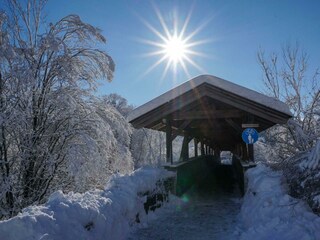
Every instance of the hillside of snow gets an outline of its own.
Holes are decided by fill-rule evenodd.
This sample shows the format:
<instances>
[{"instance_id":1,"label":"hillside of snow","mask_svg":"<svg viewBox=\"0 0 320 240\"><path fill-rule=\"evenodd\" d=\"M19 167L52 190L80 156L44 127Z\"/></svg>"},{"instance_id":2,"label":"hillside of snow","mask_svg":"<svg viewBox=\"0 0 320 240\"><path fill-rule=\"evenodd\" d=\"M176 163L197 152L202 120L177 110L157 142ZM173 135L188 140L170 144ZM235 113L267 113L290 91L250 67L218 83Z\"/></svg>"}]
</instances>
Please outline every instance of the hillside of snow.
<instances>
[{"instance_id":1,"label":"hillside of snow","mask_svg":"<svg viewBox=\"0 0 320 240\"><path fill-rule=\"evenodd\" d=\"M292 197L287 194L288 189L281 172L275 172L260 163L257 167L247 170L246 175L248 182L247 191L244 197L242 206L239 218L239 222L241 226L238 230L239 239L247 240L252 239L267 240L271 239L276 240L290 239L291 240L299 240L303 239L314 240L320 239L320 218L312 212L309 206L301 200Z\"/></svg>"},{"instance_id":2,"label":"hillside of snow","mask_svg":"<svg viewBox=\"0 0 320 240\"><path fill-rule=\"evenodd\" d=\"M72 240L78 240L121 239L125 239L131 226L137 222L141 222L146 215L144 208L147 196L140 194L156 189L158 180L174 176L171 172L161 169L147 167L137 170L131 174L123 176L115 175L107 184L104 191L98 190L88 192L81 194L72 192L65 194L59 191L51 195L48 201L45 205L27 207L17 216L5 221L0 221L0 239L3 240Z\"/></svg>"}]
</instances>

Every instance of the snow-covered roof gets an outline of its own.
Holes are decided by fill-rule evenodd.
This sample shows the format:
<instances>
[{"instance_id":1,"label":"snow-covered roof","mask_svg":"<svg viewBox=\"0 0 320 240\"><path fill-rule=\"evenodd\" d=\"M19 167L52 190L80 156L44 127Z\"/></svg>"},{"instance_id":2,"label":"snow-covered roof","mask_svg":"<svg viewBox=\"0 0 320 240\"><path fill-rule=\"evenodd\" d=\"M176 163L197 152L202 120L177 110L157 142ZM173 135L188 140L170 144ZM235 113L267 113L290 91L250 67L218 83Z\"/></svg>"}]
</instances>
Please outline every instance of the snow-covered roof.
<instances>
[{"instance_id":1,"label":"snow-covered roof","mask_svg":"<svg viewBox=\"0 0 320 240\"><path fill-rule=\"evenodd\" d=\"M244 87L218 77L210 75L200 75L180 85L161 95L133 110L129 116L128 119L130 122L158 107L168 102L201 85L205 83L209 84L215 87L232 93L241 97L265 106L292 117L292 114L286 104L276 99L257 92L253 90Z\"/></svg>"}]
</instances>

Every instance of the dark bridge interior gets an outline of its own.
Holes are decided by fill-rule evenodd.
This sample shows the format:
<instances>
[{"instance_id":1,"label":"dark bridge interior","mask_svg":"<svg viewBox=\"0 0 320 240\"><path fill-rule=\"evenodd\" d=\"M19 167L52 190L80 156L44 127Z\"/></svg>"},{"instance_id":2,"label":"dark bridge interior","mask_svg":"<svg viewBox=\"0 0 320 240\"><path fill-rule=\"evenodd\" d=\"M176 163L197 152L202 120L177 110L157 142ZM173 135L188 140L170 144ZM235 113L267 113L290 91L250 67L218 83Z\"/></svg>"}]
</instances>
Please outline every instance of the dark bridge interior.
<instances>
[{"instance_id":1,"label":"dark bridge interior","mask_svg":"<svg viewBox=\"0 0 320 240\"><path fill-rule=\"evenodd\" d=\"M202 156L196 157L180 163L165 166L167 170L176 172L177 176L175 186L175 195L180 196L191 190L196 190L199 194L221 191L221 190L233 192L235 190L242 194L244 193L243 174L243 169L241 166L237 166L238 161L233 161L232 164L223 164L219 159L215 159L212 155Z\"/></svg>"}]
</instances>

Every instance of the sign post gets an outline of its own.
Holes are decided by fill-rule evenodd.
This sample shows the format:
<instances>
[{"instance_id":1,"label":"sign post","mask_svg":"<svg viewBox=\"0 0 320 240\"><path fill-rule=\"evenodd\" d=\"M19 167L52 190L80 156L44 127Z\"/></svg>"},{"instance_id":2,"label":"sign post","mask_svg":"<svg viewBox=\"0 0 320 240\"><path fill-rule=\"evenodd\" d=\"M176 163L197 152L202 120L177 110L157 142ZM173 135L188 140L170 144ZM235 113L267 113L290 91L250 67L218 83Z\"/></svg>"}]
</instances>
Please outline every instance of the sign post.
<instances>
[{"instance_id":1,"label":"sign post","mask_svg":"<svg viewBox=\"0 0 320 240\"><path fill-rule=\"evenodd\" d=\"M259 136L258 132L253 128L246 128L242 133L242 137L243 141L247 144L248 151L248 155L250 160L254 161L254 155L253 144L258 140Z\"/></svg>"}]
</instances>

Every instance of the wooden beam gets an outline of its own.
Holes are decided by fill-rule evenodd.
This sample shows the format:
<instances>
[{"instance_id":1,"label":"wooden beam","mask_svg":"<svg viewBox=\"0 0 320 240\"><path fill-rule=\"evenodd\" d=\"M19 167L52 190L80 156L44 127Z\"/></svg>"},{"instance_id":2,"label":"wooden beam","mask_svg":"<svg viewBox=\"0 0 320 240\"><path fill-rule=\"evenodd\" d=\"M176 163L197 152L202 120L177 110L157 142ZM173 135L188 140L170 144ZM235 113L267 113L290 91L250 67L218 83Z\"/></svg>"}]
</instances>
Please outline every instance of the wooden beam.
<instances>
[{"instance_id":1,"label":"wooden beam","mask_svg":"<svg viewBox=\"0 0 320 240\"><path fill-rule=\"evenodd\" d=\"M247 145L248 147L248 157L250 161L254 162L254 149L253 144L249 144Z\"/></svg>"},{"instance_id":2,"label":"wooden beam","mask_svg":"<svg viewBox=\"0 0 320 240\"><path fill-rule=\"evenodd\" d=\"M229 118L239 118L243 115L241 111L236 109L228 110L211 110L207 109L204 111L198 111L180 112L176 112L172 114L172 119L175 120L193 120L210 119Z\"/></svg>"},{"instance_id":3,"label":"wooden beam","mask_svg":"<svg viewBox=\"0 0 320 240\"><path fill-rule=\"evenodd\" d=\"M157 130L158 131L165 127L166 125L161 122L151 128L154 130Z\"/></svg>"},{"instance_id":4,"label":"wooden beam","mask_svg":"<svg viewBox=\"0 0 320 240\"><path fill-rule=\"evenodd\" d=\"M244 128L258 128L261 126L258 124L251 123L247 124L243 124L245 123L241 124L241 127Z\"/></svg>"},{"instance_id":5,"label":"wooden beam","mask_svg":"<svg viewBox=\"0 0 320 240\"><path fill-rule=\"evenodd\" d=\"M194 139L194 153L195 157L198 157L198 141L195 137Z\"/></svg>"},{"instance_id":6,"label":"wooden beam","mask_svg":"<svg viewBox=\"0 0 320 240\"><path fill-rule=\"evenodd\" d=\"M238 124L234 122L234 120L227 118L224 120L232 127L236 130L238 134L241 134L242 133L242 129Z\"/></svg>"},{"instance_id":7,"label":"wooden beam","mask_svg":"<svg viewBox=\"0 0 320 240\"><path fill-rule=\"evenodd\" d=\"M248 160L248 154L247 143L246 145L243 141L242 144L242 149L241 154L242 160Z\"/></svg>"},{"instance_id":8,"label":"wooden beam","mask_svg":"<svg viewBox=\"0 0 320 240\"><path fill-rule=\"evenodd\" d=\"M185 120L178 128L181 130L183 130L189 126L192 122L192 120Z\"/></svg>"},{"instance_id":9,"label":"wooden beam","mask_svg":"<svg viewBox=\"0 0 320 240\"><path fill-rule=\"evenodd\" d=\"M171 122L169 118L167 118L166 121L166 157L167 163L169 163L173 164L172 149L172 133Z\"/></svg>"},{"instance_id":10,"label":"wooden beam","mask_svg":"<svg viewBox=\"0 0 320 240\"><path fill-rule=\"evenodd\" d=\"M212 139L227 139L232 138L236 139L241 139L241 132L240 134L232 128L228 127L230 128L223 130L212 128L211 129L207 128L196 128L188 131L189 135L190 135L199 139L205 138ZM213 141L216 142L218 141Z\"/></svg>"},{"instance_id":11,"label":"wooden beam","mask_svg":"<svg viewBox=\"0 0 320 240\"><path fill-rule=\"evenodd\" d=\"M187 134L186 134L183 139L182 147L181 149L180 160L185 161L189 159L189 143L191 139Z\"/></svg>"},{"instance_id":12,"label":"wooden beam","mask_svg":"<svg viewBox=\"0 0 320 240\"><path fill-rule=\"evenodd\" d=\"M221 152L221 151L219 147L215 147L214 150L214 157L216 160L220 160Z\"/></svg>"},{"instance_id":13,"label":"wooden beam","mask_svg":"<svg viewBox=\"0 0 320 240\"><path fill-rule=\"evenodd\" d=\"M179 135L184 135L184 129L187 127L191 124L192 120L188 120L184 121L178 128L175 128L175 132L174 130L172 137L172 140L176 138Z\"/></svg>"},{"instance_id":14,"label":"wooden beam","mask_svg":"<svg viewBox=\"0 0 320 240\"><path fill-rule=\"evenodd\" d=\"M205 155L204 144L203 139L201 142L201 156Z\"/></svg>"}]
</instances>

